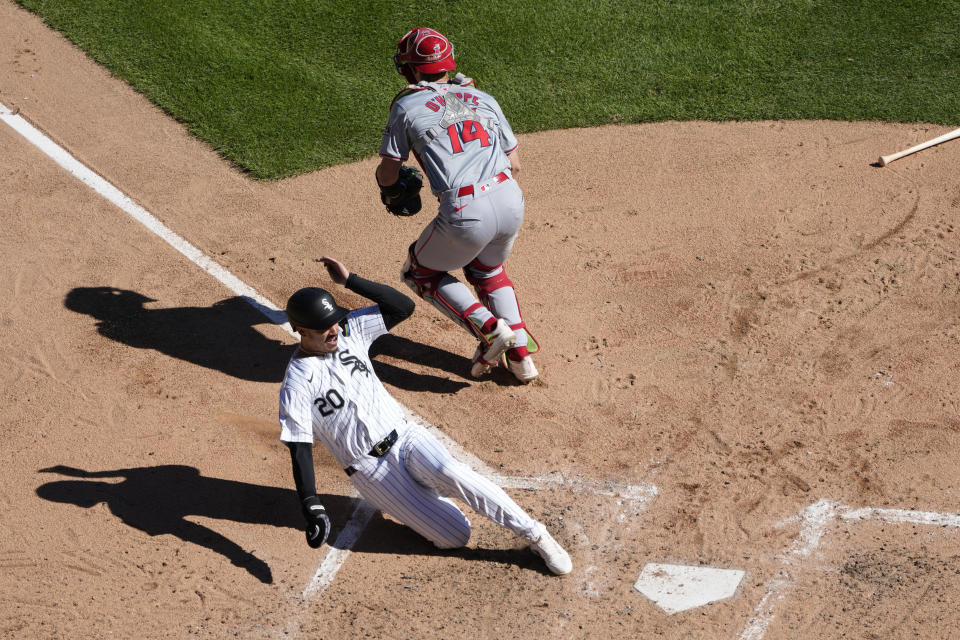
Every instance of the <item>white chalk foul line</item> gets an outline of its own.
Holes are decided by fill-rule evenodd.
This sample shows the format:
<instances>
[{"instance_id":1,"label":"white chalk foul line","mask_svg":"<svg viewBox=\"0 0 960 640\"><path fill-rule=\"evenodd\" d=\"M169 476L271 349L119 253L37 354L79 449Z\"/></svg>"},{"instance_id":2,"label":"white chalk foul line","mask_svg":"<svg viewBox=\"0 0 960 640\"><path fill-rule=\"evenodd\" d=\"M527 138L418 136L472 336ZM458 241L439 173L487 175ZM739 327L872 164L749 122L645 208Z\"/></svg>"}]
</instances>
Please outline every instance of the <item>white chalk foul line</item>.
<instances>
[{"instance_id":1,"label":"white chalk foul line","mask_svg":"<svg viewBox=\"0 0 960 640\"><path fill-rule=\"evenodd\" d=\"M800 533L785 554L780 556L782 563L776 574L766 582L763 596L738 640L761 640L774 617L775 606L795 584L788 569L788 565L794 564L808 557L819 545L828 525L836 519L852 521L874 520L898 524L918 524L960 528L960 514L868 507L855 509L827 500L821 500L803 509L801 513L782 522L780 526L800 520L801 524Z\"/></svg>"},{"instance_id":2,"label":"white chalk foul line","mask_svg":"<svg viewBox=\"0 0 960 640\"><path fill-rule=\"evenodd\" d=\"M271 322L281 326L291 335L295 335L286 318L286 313L170 229L101 176L89 169L62 147L54 142L19 115L14 114L0 102L0 119L55 162L106 199L135 219L229 289L247 301ZM346 559L373 513L369 506L361 501L340 533L319 568L304 593L309 595L329 584Z\"/></svg>"},{"instance_id":3,"label":"white chalk foul line","mask_svg":"<svg viewBox=\"0 0 960 640\"><path fill-rule=\"evenodd\" d=\"M58 164L96 192L134 218L232 291L242 297L275 324L282 325L290 332L285 313L277 308L254 290L178 235L113 185L81 163L62 147L58 145L19 115L15 115L0 103L0 119Z\"/></svg>"},{"instance_id":4,"label":"white chalk foul line","mask_svg":"<svg viewBox=\"0 0 960 640\"><path fill-rule=\"evenodd\" d=\"M170 229L145 209L101 176L94 172L19 115L0 103L0 119L68 172L139 222L229 289L244 299L274 324L281 326L291 335L295 335L287 321L285 312ZM428 429L460 460L506 488L541 489L550 484L564 483L585 488L601 495L619 496L645 505L657 495L657 488L652 485L603 484L552 476L537 478L523 478L504 476L495 472L478 458L466 451L438 429L404 407L407 416ZM361 500L343 529L330 547L327 554L302 594L305 599L323 591L332 582L375 511Z\"/></svg>"},{"instance_id":5,"label":"white chalk foul line","mask_svg":"<svg viewBox=\"0 0 960 640\"><path fill-rule=\"evenodd\" d=\"M377 512L361 499L350 517L347 524L330 546L329 551L301 595L304 600L309 599L324 590L333 580L336 574L344 563L372 517Z\"/></svg>"}]
</instances>

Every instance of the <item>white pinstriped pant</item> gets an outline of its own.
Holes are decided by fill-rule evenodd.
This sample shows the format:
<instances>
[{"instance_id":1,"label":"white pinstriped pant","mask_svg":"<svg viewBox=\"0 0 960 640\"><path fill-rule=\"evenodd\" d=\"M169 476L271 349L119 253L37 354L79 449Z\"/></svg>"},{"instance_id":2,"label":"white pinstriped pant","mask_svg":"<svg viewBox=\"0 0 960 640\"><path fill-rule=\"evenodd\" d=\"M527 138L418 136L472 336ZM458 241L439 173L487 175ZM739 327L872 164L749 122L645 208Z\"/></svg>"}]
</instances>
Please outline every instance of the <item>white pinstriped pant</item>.
<instances>
[{"instance_id":1,"label":"white pinstriped pant","mask_svg":"<svg viewBox=\"0 0 960 640\"><path fill-rule=\"evenodd\" d=\"M533 541L545 531L544 525L533 519L497 485L454 458L443 445L421 426L412 423L402 430L397 442L386 455L380 458L365 456L353 464L357 471L349 478L360 495L376 508L396 518L441 548L458 548L467 544L471 531L470 522L459 508L448 498L455 497L469 505L472 509L523 538Z\"/></svg>"}]
</instances>

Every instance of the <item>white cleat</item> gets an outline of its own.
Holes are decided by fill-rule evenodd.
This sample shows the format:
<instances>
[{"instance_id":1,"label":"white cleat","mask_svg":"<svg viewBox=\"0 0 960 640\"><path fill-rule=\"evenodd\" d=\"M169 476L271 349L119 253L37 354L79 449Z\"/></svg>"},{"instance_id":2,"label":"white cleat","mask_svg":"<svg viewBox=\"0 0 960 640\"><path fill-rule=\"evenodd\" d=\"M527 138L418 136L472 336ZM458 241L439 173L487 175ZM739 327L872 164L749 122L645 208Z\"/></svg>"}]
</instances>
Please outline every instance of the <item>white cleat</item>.
<instances>
[{"instance_id":1,"label":"white cleat","mask_svg":"<svg viewBox=\"0 0 960 640\"><path fill-rule=\"evenodd\" d=\"M498 319L495 328L488 336L489 344L485 345L481 342L475 353L471 369L471 375L476 378L481 377L490 371L491 367L496 366L501 356L516 344L516 334L503 319Z\"/></svg>"},{"instance_id":2,"label":"white cleat","mask_svg":"<svg viewBox=\"0 0 960 640\"><path fill-rule=\"evenodd\" d=\"M572 561L569 555L551 535L545 531L538 539L532 542L530 546L531 550L538 554L545 562L550 571L557 575L565 575L572 571Z\"/></svg>"},{"instance_id":3,"label":"white cleat","mask_svg":"<svg viewBox=\"0 0 960 640\"><path fill-rule=\"evenodd\" d=\"M538 371L533 362L531 357L528 355L519 361L515 361L507 357L506 360L508 369L520 382L525 384L530 382L538 377Z\"/></svg>"},{"instance_id":4,"label":"white cleat","mask_svg":"<svg viewBox=\"0 0 960 640\"><path fill-rule=\"evenodd\" d=\"M483 361L483 356L485 349L485 345L481 342L477 347L472 360L471 372L471 376L478 378L484 376L491 368L493 366Z\"/></svg>"}]
</instances>

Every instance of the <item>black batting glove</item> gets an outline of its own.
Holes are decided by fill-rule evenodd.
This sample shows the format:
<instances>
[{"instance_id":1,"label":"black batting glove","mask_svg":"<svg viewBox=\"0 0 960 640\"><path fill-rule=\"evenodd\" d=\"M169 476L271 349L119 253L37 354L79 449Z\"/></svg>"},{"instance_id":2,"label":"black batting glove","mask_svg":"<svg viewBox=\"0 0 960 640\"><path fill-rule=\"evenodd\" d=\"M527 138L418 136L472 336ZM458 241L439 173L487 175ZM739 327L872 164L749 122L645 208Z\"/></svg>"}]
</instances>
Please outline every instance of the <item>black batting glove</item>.
<instances>
[{"instance_id":1,"label":"black batting glove","mask_svg":"<svg viewBox=\"0 0 960 640\"><path fill-rule=\"evenodd\" d=\"M326 513L325 508L316 495L314 495L304 499L302 505L304 516L307 522L306 533L306 539L309 546L315 549L320 547L327 541L331 526L330 521Z\"/></svg>"}]
</instances>

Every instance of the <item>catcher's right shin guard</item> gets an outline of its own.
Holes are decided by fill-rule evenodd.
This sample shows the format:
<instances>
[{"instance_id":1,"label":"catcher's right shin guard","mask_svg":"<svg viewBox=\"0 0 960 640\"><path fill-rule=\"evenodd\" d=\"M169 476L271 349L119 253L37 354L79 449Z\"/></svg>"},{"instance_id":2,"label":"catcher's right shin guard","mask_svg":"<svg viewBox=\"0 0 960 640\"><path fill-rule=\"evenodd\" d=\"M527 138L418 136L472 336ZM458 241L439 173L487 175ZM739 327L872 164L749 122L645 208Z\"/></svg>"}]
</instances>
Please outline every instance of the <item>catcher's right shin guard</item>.
<instances>
[{"instance_id":1,"label":"catcher's right shin guard","mask_svg":"<svg viewBox=\"0 0 960 640\"><path fill-rule=\"evenodd\" d=\"M421 265L417 262L414 250L415 244L411 244L407 258L403 266L401 275L402 279L413 292L422 299L426 301L467 331L475 337L486 343L487 339L480 327L476 326L469 316L473 311L483 305L475 303L461 313L440 294L439 287L443 279L450 276L447 272L432 270Z\"/></svg>"}]
</instances>

